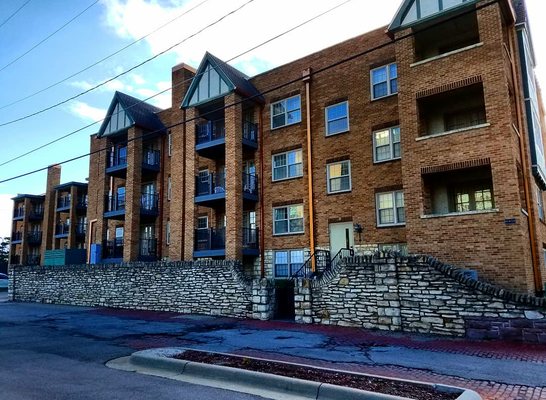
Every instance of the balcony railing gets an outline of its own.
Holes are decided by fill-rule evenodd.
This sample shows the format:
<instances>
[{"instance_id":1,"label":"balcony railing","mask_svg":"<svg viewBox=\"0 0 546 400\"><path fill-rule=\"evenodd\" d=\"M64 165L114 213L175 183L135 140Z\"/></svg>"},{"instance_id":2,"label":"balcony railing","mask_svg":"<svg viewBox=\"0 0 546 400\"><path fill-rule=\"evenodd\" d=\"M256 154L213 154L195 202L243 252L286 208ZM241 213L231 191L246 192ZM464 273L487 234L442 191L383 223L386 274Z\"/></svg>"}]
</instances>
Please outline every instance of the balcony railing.
<instances>
[{"instance_id":1,"label":"balcony railing","mask_svg":"<svg viewBox=\"0 0 546 400\"><path fill-rule=\"evenodd\" d=\"M243 228L243 248L246 249L256 249L256 251L259 247L259 233L257 228Z\"/></svg>"},{"instance_id":2,"label":"balcony railing","mask_svg":"<svg viewBox=\"0 0 546 400\"><path fill-rule=\"evenodd\" d=\"M195 229L195 251L218 250L225 249L225 228L213 229L215 228L209 228L205 229Z\"/></svg>"},{"instance_id":3,"label":"balcony railing","mask_svg":"<svg viewBox=\"0 0 546 400\"><path fill-rule=\"evenodd\" d=\"M123 258L123 238L117 238L113 240L103 240L103 259L118 259Z\"/></svg>"},{"instance_id":4,"label":"balcony railing","mask_svg":"<svg viewBox=\"0 0 546 400\"><path fill-rule=\"evenodd\" d=\"M107 162L106 167L109 168L119 167L121 168L127 166L127 147L121 147L111 151L107 151Z\"/></svg>"},{"instance_id":5,"label":"balcony railing","mask_svg":"<svg viewBox=\"0 0 546 400\"><path fill-rule=\"evenodd\" d=\"M32 255L27 255L26 264L27 265L31 266L35 266L40 265L40 261L41 259L39 254L30 254Z\"/></svg>"},{"instance_id":6,"label":"balcony railing","mask_svg":"<svg viewBox=\"0 0 546 400\"><path fill-rule=\"evenodd\" d=\"M42 238L42 232L40 231L34 231L27 234L27 241L29 245L34 245L41 244Z\"/></svg>"},{"instance_id":7,"label":"balcony railing","mask_svg":"<svg viewBox=\"0 0 546 400\"><path fill-rule=\"evenodd\" d=\"M143 168L152 169L159 169L160 165L160 151L158 150L145 150L143 153L142 164Z\"/></svg>"},{"instance_id":8,"label":"balcony railing","mask_svg":"<svg viewBox=\"0 0 546 400\"><path fill-rule=\"evenodd\" d=\"M25 208L23 207L19 207L15 209L14 212L13 218L16 219L20 218L24 218L25 212Z\"/></svg>"},{"instance_id":9,"label":"balcony railing","mask_svg":"<svg viewBox=\"0 0 546 400\"><path fill-rule=\"evenodd\" d=\"M33 219L38 220L43 219L44 214L44 210L43 206L41 207L36 207L33 209L31 211L29 215L29 219Z\"/></svg>"},{"instance_id":10,"label":"balcony railing","mask_svg":"<svg viewBox=\"0 0 546 400\"><path fill-rule=\"evenodd\" d=\"M225 193L225 172L219 173L210 173L207 175L196 176L196 196L202 196L221 193Z\"/></svg>"},{"instance_id":11,"label":"balcony railing","mask_svg":"<svg viewBox=\"0 0 546 400\"><path fill-rule=\"evenodd\" d=\"M139 252L139 257L142 261L155 260L157 259L157 239L151 239L140 239Z\"/></svg>"},{"instance_id":12,"label":"balcony railing","mask_svg":"<svg viewBox=\"0 0 546 400\"><path fill-rule=\"evenodd\" d=\"M243 124L243 139L247 140L251 142L257 143L258 131L258 125L249 121L245 121Z\"/></svg>"},{"instance_id":13,"label":"balcony railing","mask_svg":"<svg viewBox=\"0 0 546 400\"><path fill-rule=\"evenodd\" d=\"M158 213L158 197L159 197L157 193L142 193L141 196L141 213L146 214L154 214Z\"/></svg>"},{"instance_id":14,"label":"balcony railing","mask_svg":"<svg viewBox=\"0 0 546 400\"><path fill-rule=\"evenodd\" d=\"M196 124L196 144L201 144L209 142L226 137L225 136L225 122L223 119L208 121L204 123Z\"/></svg>"},{"instance_id":15,"label":"balcony railing","mask_svg":"<svg viewBox=\"0 0 546 400\"><path fill-rule=\"evenodd\" d=\"M57 201L57 208L70 208L71 201L71 197L69 196L61 196L63 197L59 197Z\"/></svg>"},{"instance_id":16,"label":"balcony railing","mask_svg":"<svg viewBox=\"0 0 546 400\"><path fill-rule=\"evenodd\" d=\"M17 232L12 232L11 242L21 242L23 237L23 233L19 231Z\"/></svg>"},{"instance_id":17,"label":"balcony railing","mask_svg":"<svg viewBox=\"0 0 546 400\"><path fill-rule=\"evenodd\" d=\"M116 194L114 195L105 197L106 204L105 205L105 212L120 211L124 211L125 209L125 194Z\"/></svg>"},{"instance_id":18,"label":"balcony railing","mask_svg":"<svg viewBox=\"0 0 546 400\"><path fill-rule=\"evenodd\" d=\"M84 223L77 223L75 227L75 232L76 236L80 238L85 237L86 233L87 225Z\"/></svg>"},{"instance_id":19,"label":"balcony railing","mask_svg":"<svg viewBox=\"0 0 546 400\"><path fill-rule=\"evenodd\" d=\"M256 174L244 173L243 174L243 192L248 194L257 195L258 193L258 178Z\"/></svg>"},{"instance_id":20,"label":"balcony railing","mask_svg":"<svg viewBox=\"0 0 546 400\"><path fill-rule=\"evenodd\" d=\"M56 225L55 234L57 236L66 236L69 234L70 228L70 224L64 223L60 223Z\"/></svg>"},{"instance_id":21,"label":"balcony railing","mask_svg":"<svg viewBox=\"0 0 546 400\"><path fill-rule=\"evenodd\" d=\"M87 208L88 206L88 195L82 195L78 196L77 204L76 205L77 209L81 209L82 210Z\"/></svg>"}]
</instances>

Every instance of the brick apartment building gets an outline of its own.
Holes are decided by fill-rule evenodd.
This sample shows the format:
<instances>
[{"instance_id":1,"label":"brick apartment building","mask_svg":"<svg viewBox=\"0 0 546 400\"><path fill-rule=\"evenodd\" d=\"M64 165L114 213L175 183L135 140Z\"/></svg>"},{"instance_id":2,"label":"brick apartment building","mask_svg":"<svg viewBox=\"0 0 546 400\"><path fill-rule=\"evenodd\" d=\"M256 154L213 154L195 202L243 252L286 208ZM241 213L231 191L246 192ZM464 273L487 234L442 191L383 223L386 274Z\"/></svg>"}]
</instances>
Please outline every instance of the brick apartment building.
<instances>
[{"instance_id":1,"label":"brick apartment building","mask_svg":"<svg viewBox=\"0 0 546 400\"><path fill-rule=\"evenodd\" d=\"M87 223L87 183L71 182L60 184L61 169L59 165L49 166L47 173L46 193L42 195L20 194L13 198L14 206L10 252L10 263L14 264L35 265L57 265L66 263L85 262L84 252Z\"/></svg>"},{"instance_id":2,"label":"brick apartment building","mask_svg":"<svg viewBox=\"0 0 546 400\"><path fill-rule=\"evenodd\" d=\"M207 52L197 70L183 64L172 68L172 108L163 111L130 96L116 92L100 131L91 138L87 243L100 245L92 259L110 262L163 259L176 260L219 258L242 260L248 274L257 277L289 278L303 267L310 270L326 268L343 248L361 252L392 249L430 254L459 267L477 271L479 277L520 292L542 293L545 280L546 227L543 206L546 175L543 140L544 114L533 70L534 54L523 0L404 0L391 24L250 78Z\"/></svg>"}]
</instances>

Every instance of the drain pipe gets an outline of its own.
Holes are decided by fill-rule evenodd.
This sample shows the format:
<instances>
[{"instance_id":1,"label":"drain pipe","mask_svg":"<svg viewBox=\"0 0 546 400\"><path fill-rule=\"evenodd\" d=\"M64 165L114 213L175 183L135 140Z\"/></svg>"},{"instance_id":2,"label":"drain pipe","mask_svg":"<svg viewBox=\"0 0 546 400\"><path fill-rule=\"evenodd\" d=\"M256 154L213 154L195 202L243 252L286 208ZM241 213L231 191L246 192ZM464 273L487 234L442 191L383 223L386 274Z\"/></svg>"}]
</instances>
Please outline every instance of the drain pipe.
<instances>
[{"instance_id":1,"label":"drain pipe","mask_svg":"<svg viewBox=\"0 0 546 400\"><path fill-rule=\"evenodd\" d=\"M165 177L165 160L167 155L166 152L166 136L162 134L161 140L161 144L160 161L161 165L159 174L160 178L160 182L159 184L162 192L158 193L159 197L158 199L159 203L159 232L156 246L156 256L158 252L162 258L164 257L163 250L163 228L164 206L164 196L167 192L164 187Z\"/></svg>"},{"instance_id":2,"label":"drain pipe","mask_svg":"<svg viewBox=\"0 0 546 400\"><path fill-rule=\"evenodd\" d=\"M311 75L311 68L308 68L302 71L303 81L305 83L306 99L306 113L307 135L307 158L308 180L308 192L309 214L309 229L310 251L311 256L315 253L314 222L314 213L313 180L312 150L311 111L310 89ZM311 267L312 272L315 272L315 258L311 257Z\"/></svg>"},{"instance_id":3,"label":"drain pipe","mask_svg":"<svg viewBox=\"0 0 546 400\"><path fill-rule=\"evenodd\" d=\"M258 128L259 134L259 140L258 144L259 148L260 168L260 180L259 189L260 211L260 228L259 232L260 250L260 273L262 280L265 276L265 250L264 246L265 241L264 226L265 225L264 218L264 154L263 150L264 146L263 137L263 116L264 106L262 105L259 112L259 124Z\"/></svg>"}]
</instances>

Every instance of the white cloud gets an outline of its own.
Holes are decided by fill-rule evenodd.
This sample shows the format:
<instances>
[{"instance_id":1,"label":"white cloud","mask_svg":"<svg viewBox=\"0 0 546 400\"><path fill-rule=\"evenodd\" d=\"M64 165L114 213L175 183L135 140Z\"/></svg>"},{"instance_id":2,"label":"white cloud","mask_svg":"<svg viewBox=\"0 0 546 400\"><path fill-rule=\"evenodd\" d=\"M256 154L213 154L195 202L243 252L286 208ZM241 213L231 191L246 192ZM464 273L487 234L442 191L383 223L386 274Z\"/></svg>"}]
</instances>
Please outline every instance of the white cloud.
<instances>
[{"instance_id":1,"label":"white cloud","mask_svg":"<svg viewBox=\"0 0 546 400\"><path fill-rule=\"evenodd\" d=\"M15 195L7 194L0 194L0 238L10 236L11 232L11 225L12 219L11 219L13 207L13 202L11 199Z\"/></svg>"},{"instance_id":2,"label":"white cloud","mask_svg":"<svg viewBox=\"0 0 546 400\"><path fill-rule=\"evenodd\" d=\"M84 120L93 122L98 121L106 117L107 110L91 106L84 102L79 101L75 101L69 105L69 111L73 114L79 117Z\"/></svg>"},{"instance_id":3,"label":"white cloud","mask_svg":"<svg viewBox=\"0 0 546 400\"><path fill-rule=\"evenodd\" d=\"M136 85L142 85L146 83L146 81L142 75L136 74L131 74L131 78Z\"/></svg>"},{"instance_id":4,"label":"white cloud","mask_svg":"<svg viewBox=\"0 0 546 400\"><path fill-rule=\"evenodd\" d=\"M123 91L127 91L127 88L133 88L129 85L126 85L122 80L118 79L113 80L108 82L96 89L103 92ZM90 89L102 83L102 82L78 81L69 82L71 86L81 89L85 91Z\"/></svg>"}]
</instances>

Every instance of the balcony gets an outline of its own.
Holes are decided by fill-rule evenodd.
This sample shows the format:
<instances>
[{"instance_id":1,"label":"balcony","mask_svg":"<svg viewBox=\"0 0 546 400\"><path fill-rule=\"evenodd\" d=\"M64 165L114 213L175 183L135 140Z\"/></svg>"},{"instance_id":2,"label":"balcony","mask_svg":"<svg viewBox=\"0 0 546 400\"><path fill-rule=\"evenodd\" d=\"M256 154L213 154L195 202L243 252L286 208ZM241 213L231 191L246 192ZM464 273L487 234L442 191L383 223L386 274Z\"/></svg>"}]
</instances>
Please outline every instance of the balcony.
<instances>
[{"instance_id":1,"label":"balcony","mask_svg":"<svg viewBox=\"0 0 546 400\"><path fill-rule=\"evenodd\" d=\"M71 200L71 196L69 195L64 195L66 196L62 196L57 199L57 205L56 210L57 212L64 211L68 211L70 210Z\"/></svg>"},{"instance_id":2,"label":"balcony","mask_svg":"<svg viewBox=\"0 0 546 400\"><path fill-rule=\"evenodd\" d=\"M27 243L32 246L40 245L42 240L42 232L40 231L34 231L27 234Z\"/></svg>"},{"instance_id":3,"label":"balcony","mask_svg":"<svg viewBox=\"0 0 546 400\"><path fill-rule=\"evenodd\" d=\"M76 207L77 211L86 211L88 206L88 195L86 194L84 195L82 195L78 196L78 201L77 199Z\"/></svg>"},{"instance_id":4,"label":"balcony","mask_svg":"<svg viewBox=\"0 0 546 400\"><path fill-rule=\"evenodd\" d=\"M70 228L70 224L64 223L60 223L56 225L55 234L55 238L67 238L69 234Z\"/></svg>"},{"instance_id":5,"label":"balcony","mask_svg":"<svg viewBox=\"0 0 546 400\"><path fill-rule=\"evenodd\" d=\"M196 124L196 151L200 153L200 155L207 157L213 157L218 153L222 153L225 145L225 122L223 118L218 120L209 121L202 123Z\"/></svg>"},{"instance_id":6,"label":"balcony","mask_svg":"<svg viewBox=\"0 0 546 400\"><path fill-rule=\"evenodd\" d=\"M29 254L31 255L27 255L25 264L29 266L36 266L40 265L41 258L39 254Z\"/></svg>"},{"instance_id":7,"label":"balcony","mask_svg":"<svg viewBox=\"0 0 546 400\"><path fill-rule=\"evenodd\" d=\"M22 242L23 236L22 232L12 232L11 243L12 244L18 244Z\"/></svg>"},{"instance_id":8,"label":"balcony","mask_svg":"<svg viewBox=\"0 0 546 400\"><path fill-rule=\"evenodd\" d=\"M213 229L215 228L208 228L204 229L195 229L195 239L194 256L195 258L206 257L225 257L225 228Z\"/></svg>"},{"instance_id":9,"label":"balcony","mask_svg":"<svg viewBox=\"0 0 546 400\"><path fill-rule=\"evenodd\" d=\"M104 262L121 262L123 259L123 238L117 238L113 240L104 240L103 243L102 257Z\"/></svg>"},{"instance_id":10,"label":"balcony","mask_svg":"<svg viewBox=\"0 0 546 400\"><path fill-rule=\"evenodd\" d=\"M258 178L256 174L243 173L242 180L243 178L243 199L255 202L259 201L258 200Z\"/></svg>"},{"instance_id":11,"label":"balcony","mask_svg":"<svg viewBox=\"0 0 546 400\"><path fill-rule=\"evenodd\" d=\"M157 239L140 239L139 244L139 258L138 256L139 261L155 261L158 259L157 250Z\"/></svg>"},{"instance_id":12,"label":"balcony","mask_svg":"<svg viewBox=\"0 0 546 400\"><path fill-rule=\"evenodd\" d=\"M159 172L160 168L160 150L145 150L143 153L142 164L142 168L143 172Z\"/></svg>"},{"instance_id":13,"label":"balcony","mask_svg":"<svg viewBox=\"0 0 546 400\"><path fill-rule=\"evenodd\" d=\"M258 145L258 125L249 121L245 121L243 124L243 145L256 149Z\"/></svg>"},{"instance_id":14,"label":"balcony","mask_svg":"<svg viewBox=\"0 0 546 400\"><path fill-rule=\"evenodd\" d=\"M225 172L219 173L209 173L208 175L196 177L196 192L194 200L196 204L212 206L215 203L225 200Z\"/></svg>"},{"instance_id":15,"label":"balcony","mask_svg":"<svg viewBox=\"0 0 546 400\"><path fill-rule=\"evenodd\" d=\"M40 207L36 207L32 209L29 215L29 220L38 221L38 220L42 220L44 216L44 210L43 205Z\"/></svg>"},{"instance_id":16,"label":"balcony","mask_svg":"<svg viewBox=\"0 0 546 400\"><path fill-rule=\"evenodd\" d=\"M118 194L111 196L105 196L105 207L104 218L116 219L120 220L125 218L125 193L122 194Z\"/></svg>"},{"instance_id":17,"label":"balcony","mask_svg":"<svg viewBox=\"0 0 546 400\"><path fill-rule=\"evenodd\" d=\"M159 213L158 200L159 197L157 193L142 193L141 196L140 208L140 212L141 216L157 217Z\"/></svg>"},{"instance_id":18,"label":"balcony","mask_svg":"<svg viewBox=\"0 0 546 400\"><path fill-rule=\"evenodd\" d=\"M107 151L106 174L120 177L126 175L127 163L127 147L121 147L111 151Z\"/></svg>"},{"instance_id":19,"label":"balcony","mask_svg":"<svg viewBox=\"0 0 546 400\"><path fill-rule=\"evenodd\" d=\"M25 210L24 207L19 207L15 209L14 208L13 220L21 220L23 219L25 214Z\"/></svg>"},{"instance_id":20,"label":"balcony","mask_svg":"<svg viewBox=\"0 0 546 400\"><path fill-rule=\"evenodd\" d=\"M257 228L243 228L243 255L258 256L259 254L259 232Z\"/></svg>"},{"instance_id":21,"label":"balcony","mask_svg":"<svg viewBox=\"0 0 546 400\"><path fill-rule=\"evenodd\" d=\"M83 241L85 238L87 226L85 223L77 223L75 227L75 231L76 239L79 241Z\"/></svg>"}]
</instances>

